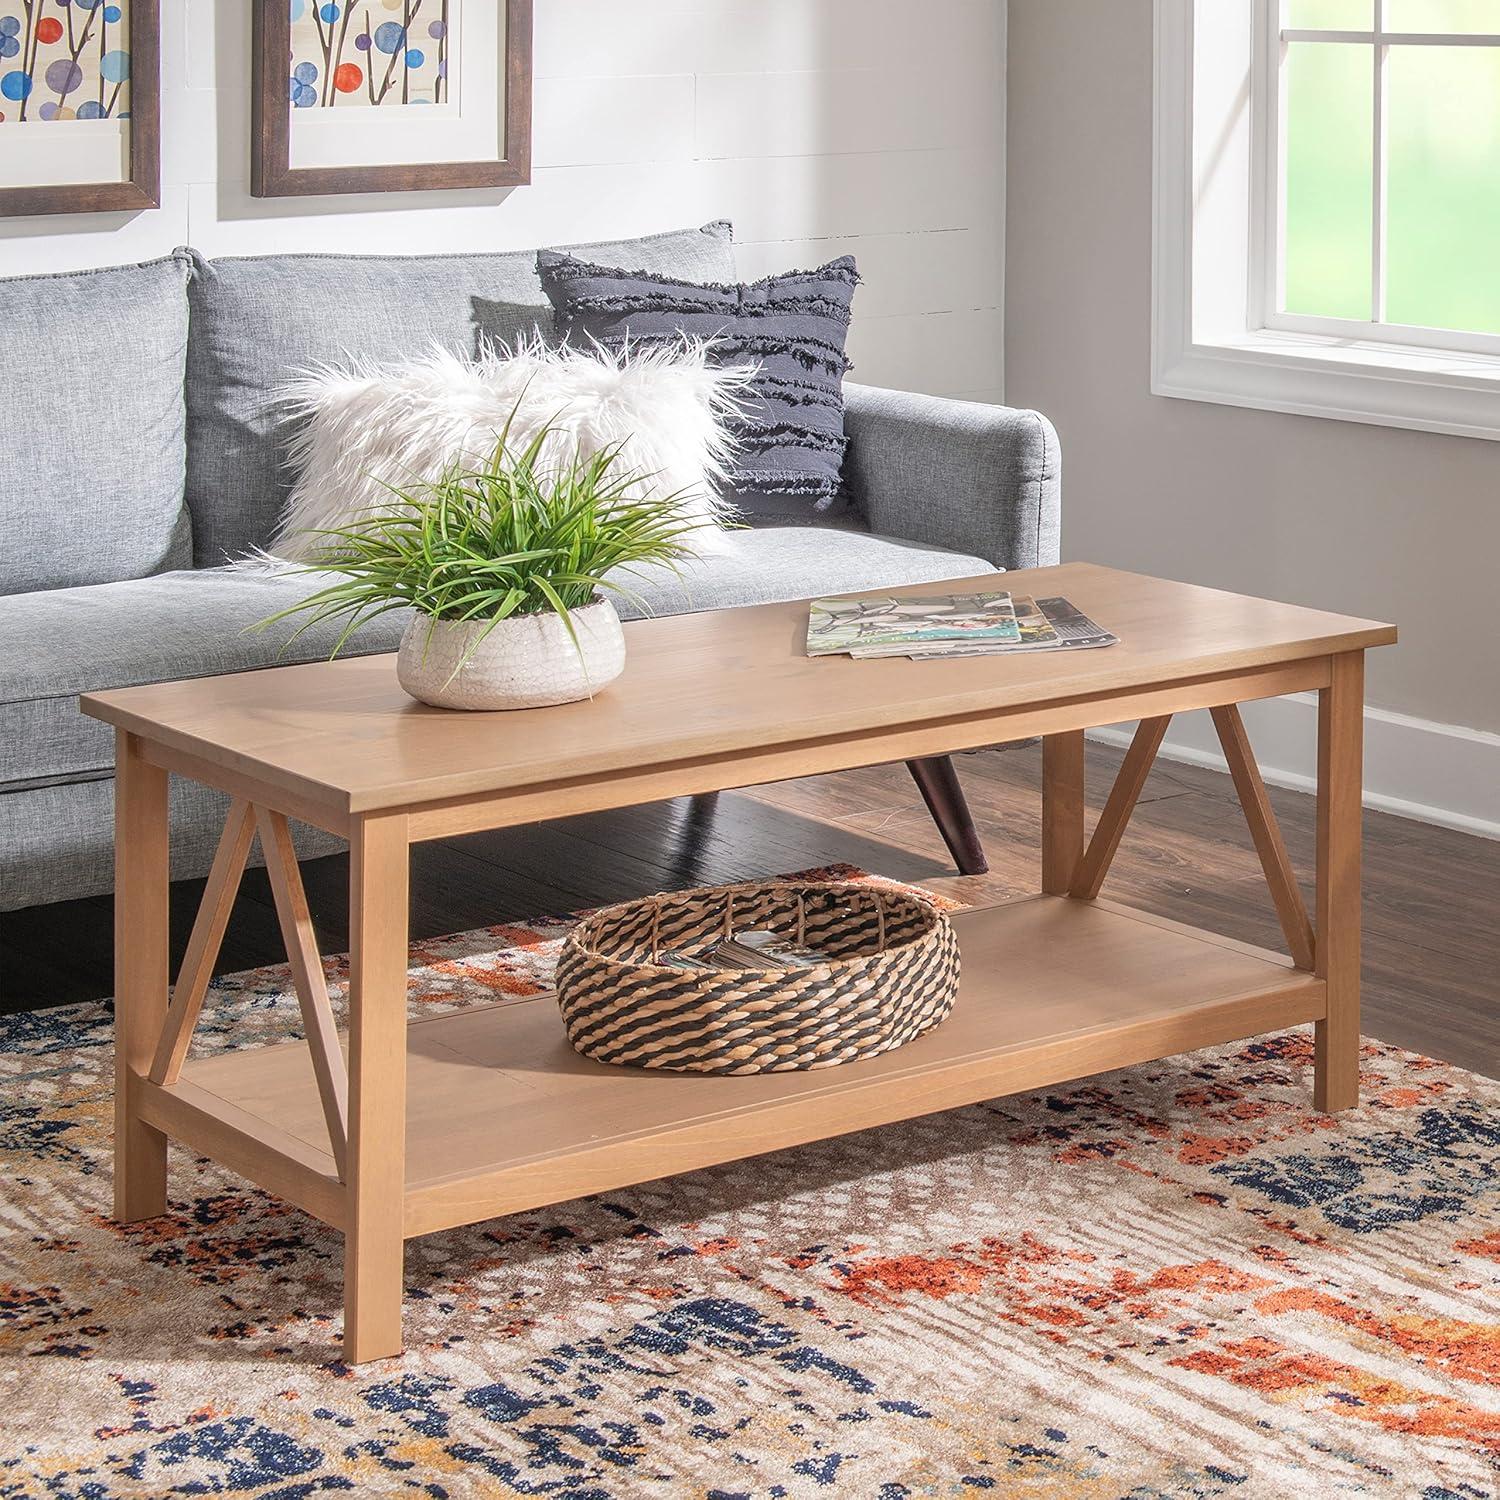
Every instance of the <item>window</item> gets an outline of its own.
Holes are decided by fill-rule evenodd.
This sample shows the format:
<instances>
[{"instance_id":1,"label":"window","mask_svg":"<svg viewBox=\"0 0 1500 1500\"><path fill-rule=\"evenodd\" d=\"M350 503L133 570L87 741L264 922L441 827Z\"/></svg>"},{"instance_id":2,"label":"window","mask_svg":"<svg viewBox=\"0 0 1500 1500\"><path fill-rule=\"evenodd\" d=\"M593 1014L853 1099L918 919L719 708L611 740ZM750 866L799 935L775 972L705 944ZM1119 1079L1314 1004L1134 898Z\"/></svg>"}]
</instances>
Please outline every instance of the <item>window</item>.
<instances>
[{"instance_id":1,"label":"window","mask_svg":"<svg viewBox=\"0 0 1500 1500\"><path fill-rule=\"evenodd\" d=\"M1500 0L1156 0L1157 32L1153 388L1158 394L1500 438Z\"/></svg>"},{"instance_id":2,"label":"window","mask_svg":"<svg viewBox=\"0 0 1500 1500\"><path fill-rule=\"evenodd\" d=\"M1392 338L1437 346L1500 349L1500 0L1268 0L1273 106L1265 111L1267 127L1275 133L1265 153L1274 175L1266 187L1268 249L1267 326ZM1479 333L1479 341L1434 336Z\"/></svg>"}]
</instances>

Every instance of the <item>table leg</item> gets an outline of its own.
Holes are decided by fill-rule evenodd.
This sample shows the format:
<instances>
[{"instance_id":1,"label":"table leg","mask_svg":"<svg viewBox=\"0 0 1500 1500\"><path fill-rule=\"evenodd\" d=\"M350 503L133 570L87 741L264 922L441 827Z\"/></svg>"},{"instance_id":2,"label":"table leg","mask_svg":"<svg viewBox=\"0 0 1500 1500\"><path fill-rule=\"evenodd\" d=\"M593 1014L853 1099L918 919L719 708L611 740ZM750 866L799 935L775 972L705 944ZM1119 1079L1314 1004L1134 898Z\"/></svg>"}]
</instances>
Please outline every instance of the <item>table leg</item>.
<instances>
[{"instance_id":1,"label":"table leg","mask_svg":"<svg viewBox=\"0 0 1500 1500\"><path fill-rule=\"evenodd\" d=\"M132 1079L148 1075L167 1016L169 979L169 836L167 772L144 761L140 741L122 729L117 732L115 795L115 1021L116 1055L114 1214L119 1222L128 1223L162 1214L166 1208L166 1136L137 1117L134 1109Z\"/></svg>"},{"instance_id":2,"label":"table leg","mask_svg":"<svg viewBox=\"0 0 1500 1500\"><path fill-rule=\"evenodd\" d=\"M406 1021L408 950L408 829L405 814L368 816L355 823L350 848L350 984L344 1360L350 1365L401 1353L402 1345L406 1099Z\"/></svg>"},{"instance_id":3,"label":"table leg","mask_svg":"<svg viewBox=\"0 0 1500 1500\"><path fill-rule=\"evenodd\" d=\"M1084 850L1084 736L1082 730L1043 736L1042 778L1042 889L1046 894L1068 895Z\"/></svg>"},{"instance_id":4,"label":"table leg","mask_svg":"<svg viewBox=\"0 0 1500 1500\"><path fill-rule=\"evenodd\" d=\"M1331 683L1319 693L1317 842L1315 972L1327 981L1327 1016L1316 1024L1315 1105L1319 1110L1338 1111L1358 1103L1360 985L1363 654L1356 652L1333 656Z\"/></svg>"}]
</instances>

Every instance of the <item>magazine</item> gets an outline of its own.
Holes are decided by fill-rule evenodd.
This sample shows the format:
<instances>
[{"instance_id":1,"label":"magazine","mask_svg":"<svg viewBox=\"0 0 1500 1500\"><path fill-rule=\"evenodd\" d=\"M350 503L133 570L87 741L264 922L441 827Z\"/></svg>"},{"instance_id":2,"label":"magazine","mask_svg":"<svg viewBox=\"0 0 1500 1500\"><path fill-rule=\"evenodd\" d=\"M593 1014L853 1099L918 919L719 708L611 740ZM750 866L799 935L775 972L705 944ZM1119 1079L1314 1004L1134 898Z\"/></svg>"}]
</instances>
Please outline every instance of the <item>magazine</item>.
<instances>
[{"instance_id":1,"label":"magazine","mask_svg":"<svg viewBox=\"0 0 1500 1500\"><path fill-rule=\"evenodd\" d=\"M1063 597L1038 599L1036 602L1058 634L1058 645L1064 648L1089 648L1117 644L1118 637L1103 629Z\"/></svg>"},{"instance_id":2,"label":"magazine","mask_svg":"<svg viewBox=\"0 0 1500 1500\"><path fill-rule=\"evenodd\" d=\"M858 659L905 656L915 660L1005 654L1032 651L1087 649L1118 644L1118 637L1100 627L1068 600L1060 597L1037 599L1016 595L1011 601L1018 625L1019 639L1014 641L981 641L965 640L912 644L853 647L848 654Z\"/></svg>"},{"instance_id":3,"label":"magazine","mask_svg":"<svg viewBox=\"0 0 1500 1500\"><path fill-rule=\"evenodd\" d=\"M1022 650L1052 645L1059 641L1058 633L1031 596L1012 596L1011 601L1020 635L1017 641L996 643L994 650ZM944 643L930 647L855 648L850 654L861 658L884 655L955 654L954 646ZM965 643L960 641L957 646L962 647Z\"/></svg>"},{"instance_id":4,"label":"magazine","mask_svg":"<svg viewBox=\"0 0 1500 1500\"><path fill-rule=\"evenodd\" d=\"M914 647L942 643L1018 643L1022 637L1010 596L1006 591L981 594L895 597L825 598L811 602L806 649L811 657L882 647L897 648L894 654L904 654Z\"/></svg>"},{"instance_id":5,"label":"magazine","mask_svg":"<svg viewBox=\"0 0 1500 1500\"><path fill-rule=\"evenodd\" d=\"M1020 632L1020 645L1024 647L1034 647L1054 644L1059 639L1058 632L1034 599L1029 596L1013 597L1012 601Z\"/></svg>"}]
</instances>

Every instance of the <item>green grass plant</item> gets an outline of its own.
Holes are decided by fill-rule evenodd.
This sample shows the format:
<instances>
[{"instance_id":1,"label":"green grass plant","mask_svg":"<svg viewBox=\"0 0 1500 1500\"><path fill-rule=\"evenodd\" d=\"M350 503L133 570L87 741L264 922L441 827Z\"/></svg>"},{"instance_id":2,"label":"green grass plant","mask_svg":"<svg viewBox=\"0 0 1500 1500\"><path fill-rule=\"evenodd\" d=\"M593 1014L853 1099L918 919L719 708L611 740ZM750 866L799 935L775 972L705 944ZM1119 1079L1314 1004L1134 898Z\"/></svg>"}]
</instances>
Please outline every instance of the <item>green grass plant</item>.
<instances>
[{"instance_id":1,"label":"green grass plant","mask_svg":"<svg viewBox=\"0 0 1500 1500\"><path fill-rule=\"evenodd\" d=\"M694 554L687 538L704 521L685 493L657 494L646 475L621 467L621 444L558 459L552 426L538 431L521 449L511 447L509 422L486 461L476 466L456 462L435 479L404 488L390 487L390 502L337 528L314 532L321 541L317 558L298 571L342 577L256 625L257 630L296 616L306 617L287 643L321 622L347 617L329 656L337 656L360 625L392 610L413 609L435 621L481 622L468 654L504 619L555 611L577 644L571 613L608 594L637 598L619 576L652 564L677 569Z\"/></svg>"}]
</instances>

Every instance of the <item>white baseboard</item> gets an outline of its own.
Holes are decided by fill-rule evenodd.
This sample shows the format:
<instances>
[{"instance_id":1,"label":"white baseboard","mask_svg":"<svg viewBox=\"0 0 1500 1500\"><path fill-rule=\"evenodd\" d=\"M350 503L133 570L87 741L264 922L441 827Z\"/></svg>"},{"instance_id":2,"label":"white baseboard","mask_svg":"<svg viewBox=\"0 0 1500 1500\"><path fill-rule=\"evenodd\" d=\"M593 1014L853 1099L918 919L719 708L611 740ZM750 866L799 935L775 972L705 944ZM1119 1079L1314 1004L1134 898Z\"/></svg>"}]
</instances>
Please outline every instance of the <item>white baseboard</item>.
<instances>
[{"instance_id":1,"label":"white baseboard","mask_svg":"<svg viewBox=\"0 0 1500 1500\"><path fill-rule=\"evenodd\" d=\"M1500 839L1500 735L1428 721L1368 706L1365 711L1365 805L1371 808L1489 838ZM1315 787L1317 705L1316 694L1301 694L1245 704L1241 710L1265 780L1271 784L1309 791ZM1208 712L1201 711L1175 716L1160 753L1167 758L1224 771L1226 765ZM1125 745L1136 727L1131 723L1090 731L1090 737L1114 745Z\"/></svg>"}]
</instances>

